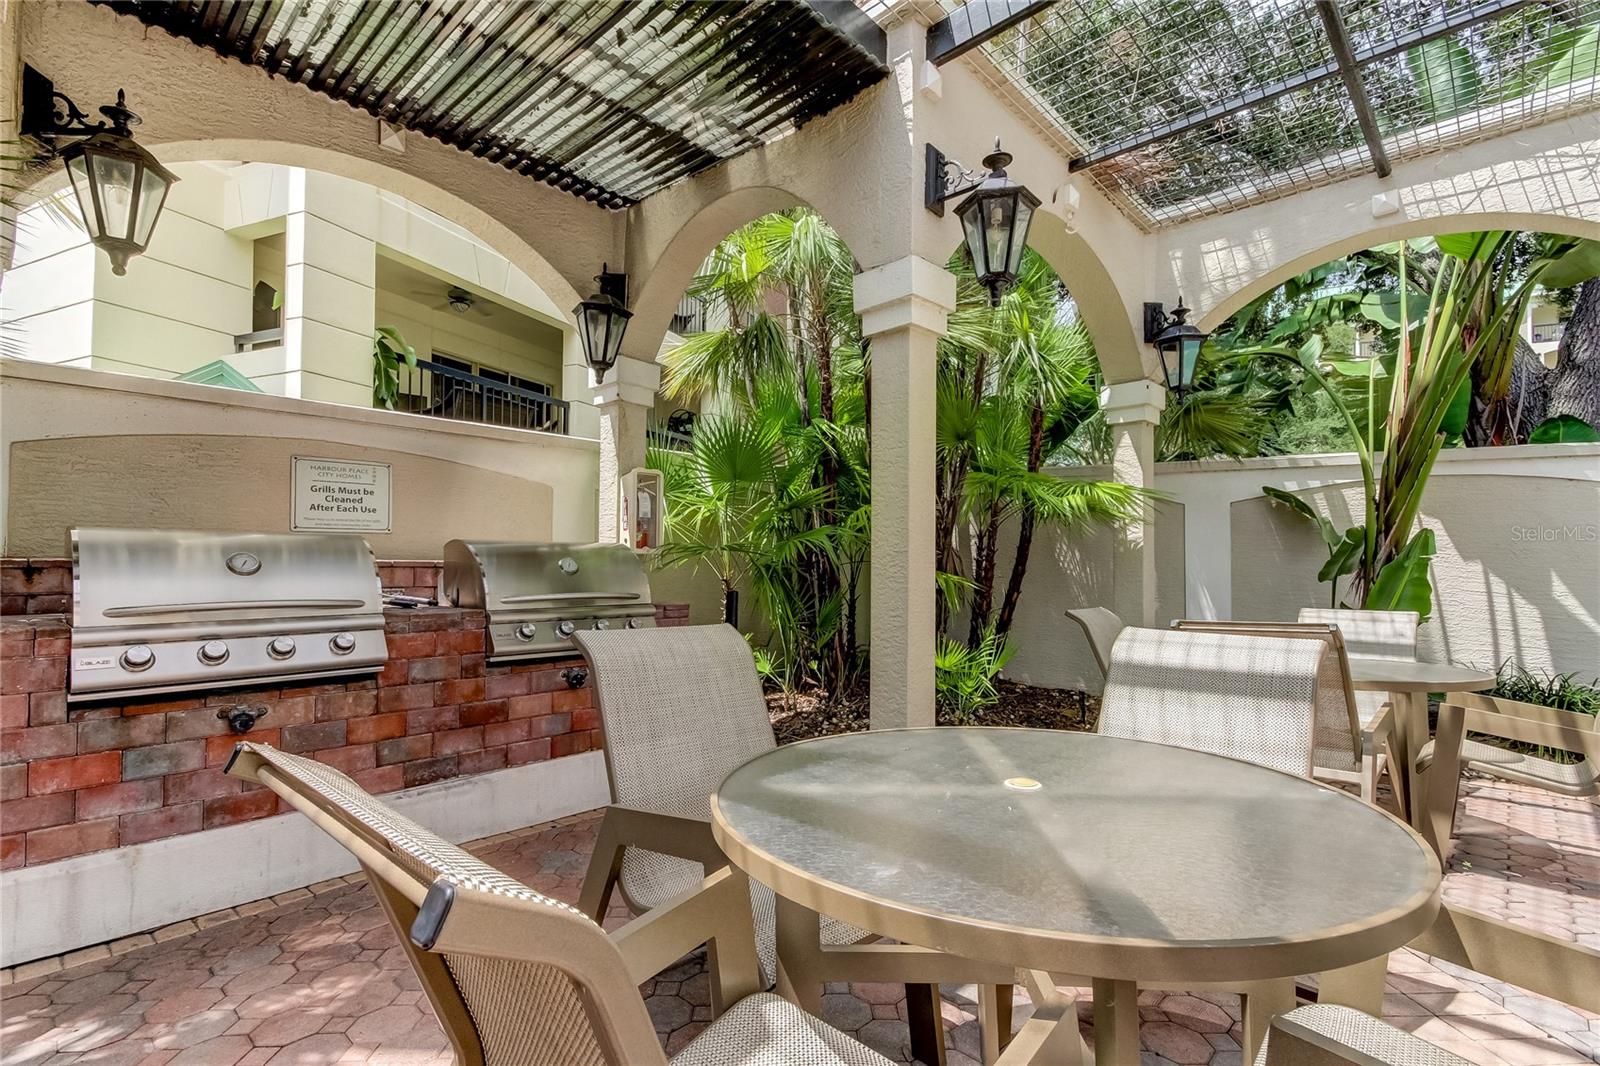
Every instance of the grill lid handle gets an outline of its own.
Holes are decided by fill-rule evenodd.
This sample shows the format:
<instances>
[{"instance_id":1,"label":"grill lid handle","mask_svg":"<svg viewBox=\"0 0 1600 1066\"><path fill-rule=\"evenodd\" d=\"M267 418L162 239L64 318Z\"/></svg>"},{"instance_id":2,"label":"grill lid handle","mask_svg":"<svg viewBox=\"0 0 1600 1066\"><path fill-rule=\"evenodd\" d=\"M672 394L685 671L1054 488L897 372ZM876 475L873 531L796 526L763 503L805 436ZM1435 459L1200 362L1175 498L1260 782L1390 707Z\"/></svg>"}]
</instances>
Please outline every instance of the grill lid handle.
<instances>
[{"instance_id":1,"label":"grill lid handle","mask_svg":"<svg viewBox=\"0 0 1600 1066\"><path fill-rule=\"evenodd\" d=\"M191 603L138 605L109 608L100 613L107 617L128 617L154 615L178 612L214 612L247 609L270 609L277 610L313 608L318 609L357 609L364 606L364 601L357 599L301 599L297 600L250 600Z\"/></svg>"},{"instance_id":2,"label":"grill lid handle","mask_svg":"<svg viewBox=\"0 0 1600 1066\"><path fill-rule=\"evenodd\" d=\"M499 601L504 604L538 603L583 601L635 601L641 599L641 594L636 592L618 593L596 592L562 592L558 593L531 594L503 597Z\"/></svg>"}]
</instances>

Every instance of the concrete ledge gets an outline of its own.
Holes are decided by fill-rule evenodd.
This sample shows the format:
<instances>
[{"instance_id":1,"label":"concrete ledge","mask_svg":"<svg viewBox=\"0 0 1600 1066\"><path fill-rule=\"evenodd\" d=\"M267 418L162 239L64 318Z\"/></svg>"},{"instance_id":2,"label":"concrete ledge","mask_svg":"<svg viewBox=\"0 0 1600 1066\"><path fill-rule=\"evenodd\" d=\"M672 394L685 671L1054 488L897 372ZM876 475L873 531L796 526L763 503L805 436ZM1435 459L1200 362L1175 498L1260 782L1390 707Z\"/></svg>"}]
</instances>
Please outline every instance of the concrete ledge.
<instances>
[{"instance_id":1,"label":"concrete ledge","mask_svg":"<svg viewBox=\"0 0 1600 1066\"><path fill-rule=\"evenodd\" d=\"M0 966L10 966L116 939L358 870L349 853L295 813L5 872L0 879ZM486 774L436 783L381 797L401 812L455 843L476 839L600 807L610 801L602 753L591 752Z\"/></svg>"}]
</instances>

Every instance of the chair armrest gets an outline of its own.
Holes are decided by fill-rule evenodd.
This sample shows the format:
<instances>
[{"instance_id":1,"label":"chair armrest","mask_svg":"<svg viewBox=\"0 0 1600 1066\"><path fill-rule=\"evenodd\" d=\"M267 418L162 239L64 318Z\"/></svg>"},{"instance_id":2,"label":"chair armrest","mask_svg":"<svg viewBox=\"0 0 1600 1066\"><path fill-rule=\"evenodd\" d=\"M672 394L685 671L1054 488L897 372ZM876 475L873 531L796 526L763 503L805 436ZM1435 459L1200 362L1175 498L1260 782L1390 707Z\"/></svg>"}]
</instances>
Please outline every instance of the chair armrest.
<instances>
[{"instance_id":1,"label":"chair armrest","mask_svg":"<svg viewBox=\"0 0 1600 1066\"><path fill-rule=\"evenodd\" d=\"M578 908L597 922L602 922L619 875L626 847L636 847L700 863L709 872L727 865L729 861L713 839L709 821L615 804L606 808L586 873Z\"/></svg>"},{"instance_id":2,"label":"chair armrest","mask_svg":"<svg viewBox=\"0 0 1600 1066\"><path fill-rule=\"evenodd\" d=\"M649 979L703 944L709 945L708 957L713 973L713 1010L716 1014L743 997L761 991L764 986L757 954L748 878L734 867L725 867L708 875L700 886L654 908L610 936L621 954L635 985Z\"/></svg>"},{"instance_id":3,"label":"chair armrest","mask_svg":"<svg viewBox=\"0 0 1600 1066\"><path fill-rule=\"evenodd\" d=\"M1368 724L1364 725L1364 731L1370 734L1371 743L1374 750L1378 749L1392 734L1394 726L1394 711L1393 704L1385 702Z\"/></svg>"},{"instance_id":4,"label":"chair armrest","mask_svg":"<svg viewBox=\"0 0 1600 1066\"><path fill-rule=\"evenodd\" d=\"M1352 1008L1321 1004L1297 1008L1272 1019L1268 1038L1257 1063L1267 1066L1341 1066L1345 1063L1373 1066L1467 1066L1467 1061L1425 1040Z\"/></svg>"}]
</instances>

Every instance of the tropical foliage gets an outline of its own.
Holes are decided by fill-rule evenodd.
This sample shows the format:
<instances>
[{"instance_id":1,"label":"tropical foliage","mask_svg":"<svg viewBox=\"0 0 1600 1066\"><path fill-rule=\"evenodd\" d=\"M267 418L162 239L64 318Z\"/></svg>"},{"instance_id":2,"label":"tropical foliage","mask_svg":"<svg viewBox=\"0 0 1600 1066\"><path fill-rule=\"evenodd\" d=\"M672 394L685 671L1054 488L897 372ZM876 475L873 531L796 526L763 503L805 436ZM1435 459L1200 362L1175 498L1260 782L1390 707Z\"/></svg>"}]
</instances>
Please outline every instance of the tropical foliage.
<instances>
[{"instance_id":1,"label":"tropical foliage","mask_svg":"<svg viewBox=\"0 0 1600 1066\"><path fill-rule=\"evenodd\" d=\"M1318 578L1329 583L1337 603L1340 581L1348 579L1347 597L1372 609L1412 609L1428 617L1432 598L1427 566L1435 548L1432 531L1416 528L1423 492L1436 458L1448 440L1460 438L1474 418L1490 438L1511 419L1502 409L1501 364L1509 365L1518 326L1535 289L1541 284L1562 285L1584 279L1595 245L1573 238L1494 231L1442 237L1432 244L1433 257L1415 260L1408 243L1366 254L1372 258L1393 256L1396 283L1392 292L1335 291L1317 296L1274 327L1267 339L1301 341L1297 346L1262 344L1233 350L1234 358L1270 359L1294 366L1338 408L1347 423L1363 477L1364 521L1341 532L1298 497L1272 489L1267 495L1315 522L1330 552ZM1382 332L1392 356L1325 368L1319 360L1323 344L1315 328L1354 308ZM1336 385L1334 376L1359 380L1366 404L1358 410L1348 386ZM1249 329L1255 313L1249 309L1235 332Z\"/></svg>"},{"instance_id":2,"label":"tropical foliage","mask_svg":"<svg viewBox=\"0 0 1600 1066\"><path fill-rule=\"evenodd\" d=\"M677 402L700 401L704 409L688 447L653 451L650 463L665 471L669 533L659 559L664 565L700 565L714 573L725 593L747 588L769 633L760 657L765 675L787 688L817 687L834 693L864 680L866 659L858 628L866 564L870 553L870 363L851 304L852 256L834 232L814 213L798 210L763 217L732 233L711 254L689 291L706 305L709 329L691 335L667 355L663 390ZM1019 285L995 308L958 257L959 303L939 352L937 427L938 499L929 525L937 541L941 629L962 629L960 640L942 635L936 672L941 704L964 715L995 698L994 681L1011 653L1004 642L1023 590L1032 541L1042 528L1079 529L1096 520L1130 515L1140 502L1130 488L1047 471L1054 459L1080 456L1093 445L1097 391L1095 355L1053 272L1030 252ZM1011 570L1002 574L1002 548L1010 548Z\"/></svg>"},{"instance_id":3,"label":"tropical foliage","mask_svg":"<svg viewBox=\"0 0 1600 1066\"><path fill-rule=\"evenodd\" d=\"M399 384L399 365L403 361L410 367L416 368L418 357L413 347L406 342L398 330L388 326L378 326L373 337L373 406L394 410L400 395Z\"/></svg>"}]
</instances>

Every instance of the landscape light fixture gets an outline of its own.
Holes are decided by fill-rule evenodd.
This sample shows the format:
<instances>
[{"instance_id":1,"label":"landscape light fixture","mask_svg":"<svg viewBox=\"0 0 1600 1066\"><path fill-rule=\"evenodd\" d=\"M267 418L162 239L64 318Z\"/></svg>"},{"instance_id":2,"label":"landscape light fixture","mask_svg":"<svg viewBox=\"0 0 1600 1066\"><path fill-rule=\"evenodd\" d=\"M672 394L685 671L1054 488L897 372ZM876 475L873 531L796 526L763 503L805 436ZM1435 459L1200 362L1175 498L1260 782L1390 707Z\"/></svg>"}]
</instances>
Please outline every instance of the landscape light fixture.
<instances>
[{"instance_id":1,"label":"landscape light fixture","mask_svg":"<svg viewBox=\"0 0 1600 1066\"><path fill-rule=\"evenodd\" d=\"M1181 398L1192 389L1200 350L1210 335L1186 321L1190 311L1184 305L1180 294L1178 306L1174 308L1169 317L1161 303L1149 302L1145 304L1145 342L1155 346L1160 357L1166 386L1172 393Z\"/></svg>"},{"instance_id":2,"label":"landscape light fixture","mask_svg":"<svg viewBox=\"0 0 1600 1066\"><path fill-rule=\"evenodd\" d=\"M603 382L605 375L616 363L625 331L632 313L627 307L627 276L623 273L611 273L603 263L602 272L595 277L599 290L574 308L585 360L594 373L594 379L597 386Z\"/></svg>"},{"instance_id":3,"label":"landscape light fixture","mask_svg":"<svg viewBox=\"0 0 1600 1066\"><path fill-rule=\"evenodd\" d=\"M105 121L92 123L70 98L55 90L50 80L31 67L25 67L22 132L52 147L61 137L73 140L56 150L68 173L85 224L93 244L108 254L114 275L126 275L128 259L145 252L171 185L179 179L132 139L131 127L140 123L140 117L126 107L124 90L117 91L116 103L98 108Z\"/></svg>"},{"instance_id":4,"label":"landscape light fixture","mask_svg":"<svg viewBox=\"0 0 1600 1066\"><path fill-rule=\"evenodd\" d=\"M959 195L969 194L954 210L962 223L966 247L971 257L978 280L989 292L991 305L998 306L1002 297L1015 283L1032 218L1041 200L1024 186L1011 180L1004 171L1014 157L1002 150L997 137L994 151L981 160L986 173L967 171L930 144L926 146L925 177L925 207L942 216L944 201Z\"/></svg>"}]
</instances>

